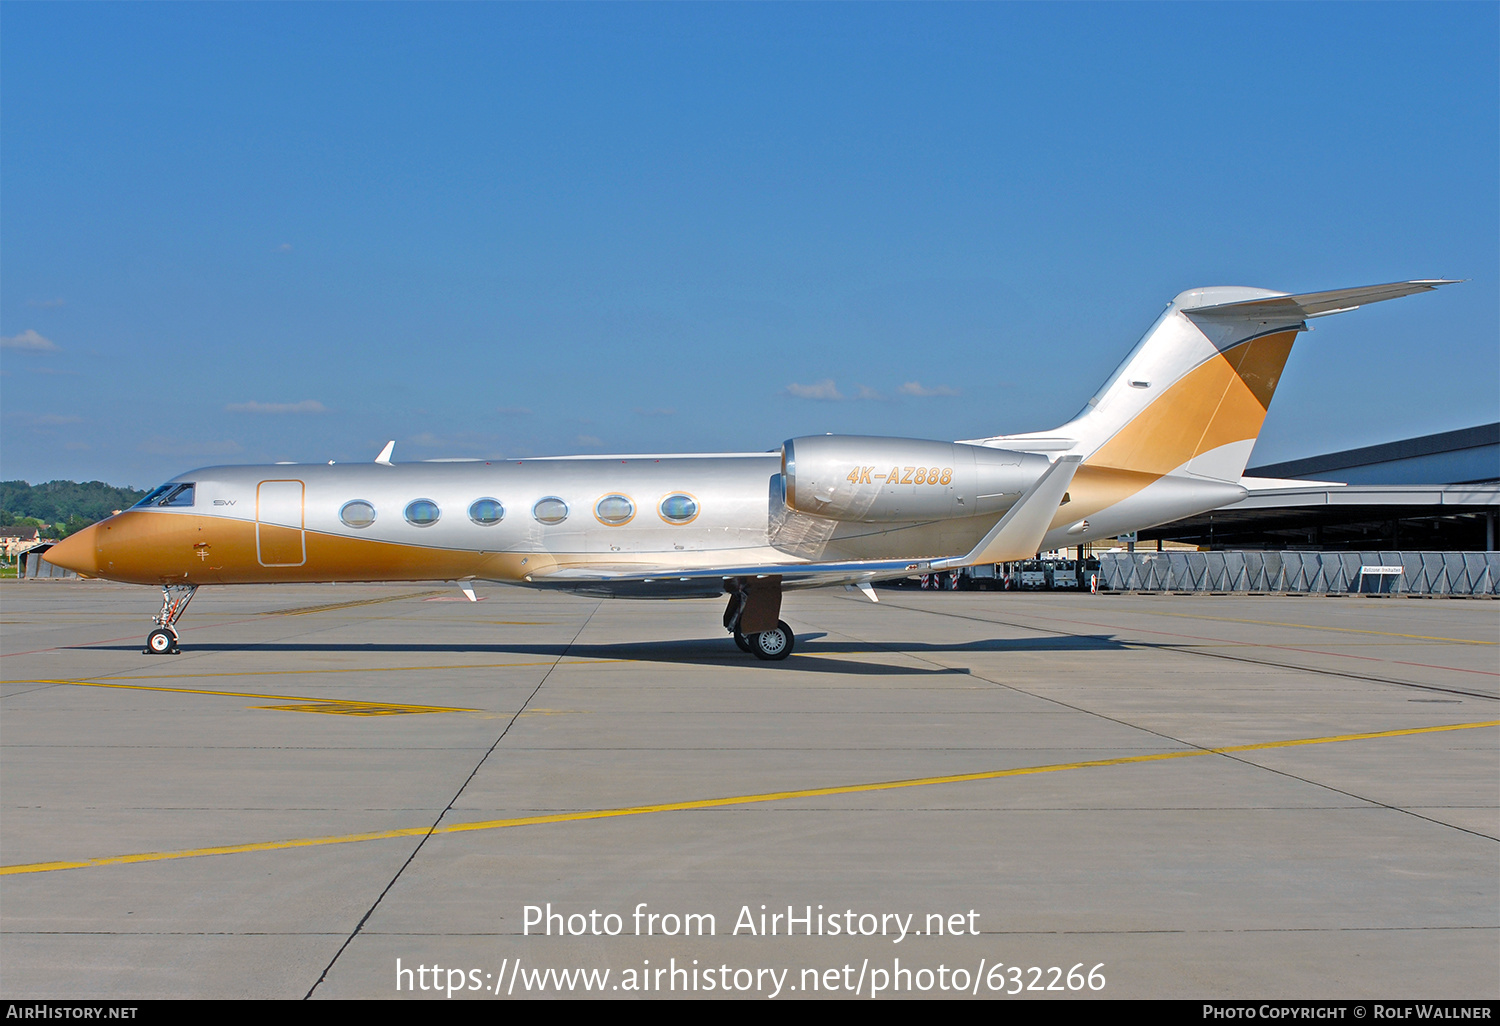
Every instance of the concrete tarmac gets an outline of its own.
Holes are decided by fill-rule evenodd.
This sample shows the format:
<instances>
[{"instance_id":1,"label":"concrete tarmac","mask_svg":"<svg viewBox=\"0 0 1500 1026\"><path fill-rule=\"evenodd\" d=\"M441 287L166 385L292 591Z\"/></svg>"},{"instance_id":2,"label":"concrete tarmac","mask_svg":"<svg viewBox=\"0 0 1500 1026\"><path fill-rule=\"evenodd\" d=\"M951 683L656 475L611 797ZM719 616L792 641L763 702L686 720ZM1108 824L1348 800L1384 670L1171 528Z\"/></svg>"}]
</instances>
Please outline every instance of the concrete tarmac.
<instances>
[{"instance_id":1,"label":"concrete tarmac","mask_svg":"<svg viewBox=\"0 0 1500 1026\"><path fill-rule=\"evenodd\" d=\"M782 613L799 637L791 659L765 664L739 652L721 630L719 603L606 601L486 586L472 605L451 585L203 588L183 620L181 656L145 656L140 650L159 596L148 589L93 582L39 581L0 584L0 989L7 998L345 997L734 996L1497 999L1500 977L1500 602L1374 598L1050 595L881 591L879 605L844 590L789 594Z\"/></svg>"}]
</instances>

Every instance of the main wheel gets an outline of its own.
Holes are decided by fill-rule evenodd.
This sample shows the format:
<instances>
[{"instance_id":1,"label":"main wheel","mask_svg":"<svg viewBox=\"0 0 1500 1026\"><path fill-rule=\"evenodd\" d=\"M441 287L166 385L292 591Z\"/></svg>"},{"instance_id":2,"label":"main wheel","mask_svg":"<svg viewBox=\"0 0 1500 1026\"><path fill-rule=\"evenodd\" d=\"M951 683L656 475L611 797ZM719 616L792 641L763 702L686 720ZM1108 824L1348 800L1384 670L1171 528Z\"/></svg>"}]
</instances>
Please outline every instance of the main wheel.
<instances>
[{"instance_id":1,"label":"main wheel","mask_svg":"<svg viewBox=\"0 0 1500 1026\"><path fill-rule=\"evenodd\" d=\"M146 644L146 650L148 654L171 654L177 651L177 638L172 632L163 628L159 628L149 633Z\"/></svg>"},{"instance_id":2,"label":"main wheel","mask_svg":"<svg viewBox=\"0 0 1500 1026\"><path fill-rule=\"evenodd\" d=\"M740 650L749 653L753 651L752 645L749 639L742 633L737 630L733 632L733 636L735 643Z\"/></svg>"},{"instance_id":3,"label":"main wheel","mask_svg":"<svg viewBox=\"0 0 1500 1026\"><path fill-rule=\"evenodd\" d=\"M747 636L751 646L752 653L759 659L770 661L780 661L790 655L794 647L795 637L792 631L784 621L778 621L776 628Z\"/></svg>"}]
</instances>

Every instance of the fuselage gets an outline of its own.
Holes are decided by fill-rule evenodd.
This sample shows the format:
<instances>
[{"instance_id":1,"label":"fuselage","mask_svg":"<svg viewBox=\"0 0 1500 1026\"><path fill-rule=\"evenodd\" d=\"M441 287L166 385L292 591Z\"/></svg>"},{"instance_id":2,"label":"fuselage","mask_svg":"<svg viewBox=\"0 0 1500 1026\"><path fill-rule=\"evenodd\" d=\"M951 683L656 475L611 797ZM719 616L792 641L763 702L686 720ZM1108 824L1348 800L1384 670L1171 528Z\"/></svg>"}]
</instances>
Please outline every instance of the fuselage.
<instances>
[{"instance_id":1,"label":"fuselage","mask_svg":"<svg viewBox=\"0 0 1500 1026\"><path fill-rule=\"evenodd\" d=\"M810 515L787 506L783 453L630 456L377 464L287 464L204 468L180 475L135 506L65 540L48 557L89 576L142 584L224 584L478 579L566 588L559 569L682 570L736 566L789 567L819 561L945 558L968 552L1048 462L1026 455L1014 494L976 495L961 473L949 482L860 481L857 471L842 487L913 504L946 492L965 514L870 522ZM1084 466L1075 479L1068 502L1057 512L1055 533L1066 545L1117 527L1106 511L1152 491L1168 499L1149 503L1156 520L1233 501L1239 489L1164 488L1171 480ZM647 589L646 594L718 593L719 584L704 580L684 589ZM1067 526L1087 517L1098 523L1069 535ZM891 446L949 445L890 439ZM1137 510L1134 527L1152 521Z\"/></svg>"},{"instance_id":2,"label":"fuselage","mask_svg":"<svg viewBox=\"0 0 1500 1026\"><path fill-rule=\"evenodd\" d=\"M584 460L452 461L400 464L302 464L203 468L179 476L167 484L192 484L190 500L128 509L63 543L75 551L57 554L76 562L92 547L91 575L139 583L219 584L306 581L422 580L476 578L518 582L559 565L607 559L620 562L695 559L714 561L757 553L766 546L769 483L780 470L776 453L695 458L642 456Z\"/></svg>"}]
</instances>

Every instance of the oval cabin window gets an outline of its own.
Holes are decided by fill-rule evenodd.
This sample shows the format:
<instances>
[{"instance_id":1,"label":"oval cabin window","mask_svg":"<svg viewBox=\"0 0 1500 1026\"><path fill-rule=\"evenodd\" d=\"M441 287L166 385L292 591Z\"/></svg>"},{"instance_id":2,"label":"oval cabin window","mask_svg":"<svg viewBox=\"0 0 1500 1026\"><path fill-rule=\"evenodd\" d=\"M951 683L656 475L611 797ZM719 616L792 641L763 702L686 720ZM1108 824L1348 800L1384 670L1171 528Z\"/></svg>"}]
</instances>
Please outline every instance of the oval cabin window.
<instances>
[{"instance_id":1,"label":"oval cabin window","mask_svg":"<svg viewBox=\"0 0 1500 1026\"><path fill-rule=\"evenodd\" d=\"M426 527L437 523L440 517L440 509L436 503L427 499L419 499L409 503L405 510L405 520L414 526Z\"/></svg>"},{"instance_id":2,"label":"oval cabin window","mask_svg":"<svg viewBox=\"0 0 1500 1026\"><path fill-rule=\"evenodd\" d=\"M376 511L372 504L363 500L355 500L347 503L340 509L340 518L344 524L352 528L365 528L374 523L376 518Z\"/></svg>"},{"instance_id":3,"label":"oval cabin window","mask_svg":"<svg viewBox=\"0 0 1500 1026\"><path fill-rule=\"evenodd\" d=\"M538 501L533 508L533 516L539 522L545 524L555 524L563 522L567 518L569 510L567 504L560 498L553 496L549 496Z\"/></svg>"},{"instance_id":4,"label":"oval cabin window","mask_svg":"<svg viewBox=\"0 0 1500 1026\"><path fill-rule=\"evenodd\" d=\"M633 503L628 497L618 494L611 494L600 499L597 503L595 509L596 518L601 522L609 526L620 526L629 522L635 516L635 508Z\"/></svg>"},{"instance_id":5,"label":"oval cabin window","mask_svg":"<svg viewBox=\"0 0 1500 1026\"><path fill-rule=\"evenodd\" d=\"M673 524L684 524L692 521L698 516L699 508L697 501L690 495L683 493L675 493L663 498L659 508L661 518Z\"/></svg>"},{"instance_id":6,"label":"oval cabin window","mask_svg":"<svg viewBox=\"0 0 1500 1026\"><path fill-rule=\"evenodd\" d=\"M469 516L472 522L481 526L489 526L499 523L504 517L504 507L498 500L491 498L481 498L473 503L469 508Z\"/></svg>"}]
</instances>

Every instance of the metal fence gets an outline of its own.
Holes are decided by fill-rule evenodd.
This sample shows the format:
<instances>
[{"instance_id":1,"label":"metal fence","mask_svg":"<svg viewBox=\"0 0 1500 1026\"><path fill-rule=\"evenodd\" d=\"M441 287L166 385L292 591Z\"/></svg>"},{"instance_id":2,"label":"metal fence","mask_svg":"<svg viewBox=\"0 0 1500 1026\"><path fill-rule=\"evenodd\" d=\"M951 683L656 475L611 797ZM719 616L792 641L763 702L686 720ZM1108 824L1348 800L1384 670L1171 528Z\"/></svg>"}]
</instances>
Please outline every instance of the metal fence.
<instances>
[{"instance_id":1,"label":"metal fence","mask_svg":"<svg viewBox=\"0 0 1500 1026\"><path fill-rule=\"evenodd\" d=\"M1117 591L1359 593L1492 596L1500 594L1500 552L1294 552L1223 551L1215 552L1101 553L1099 586Z\"/></svg>"}]
</instances>

